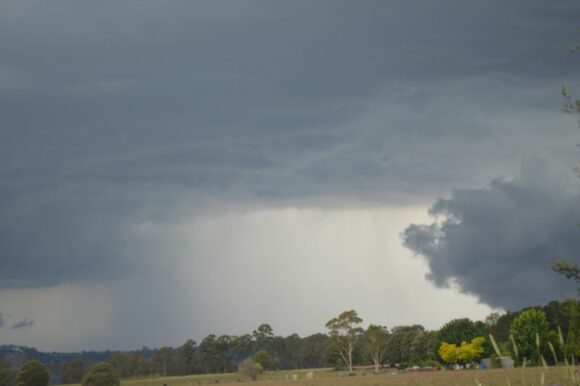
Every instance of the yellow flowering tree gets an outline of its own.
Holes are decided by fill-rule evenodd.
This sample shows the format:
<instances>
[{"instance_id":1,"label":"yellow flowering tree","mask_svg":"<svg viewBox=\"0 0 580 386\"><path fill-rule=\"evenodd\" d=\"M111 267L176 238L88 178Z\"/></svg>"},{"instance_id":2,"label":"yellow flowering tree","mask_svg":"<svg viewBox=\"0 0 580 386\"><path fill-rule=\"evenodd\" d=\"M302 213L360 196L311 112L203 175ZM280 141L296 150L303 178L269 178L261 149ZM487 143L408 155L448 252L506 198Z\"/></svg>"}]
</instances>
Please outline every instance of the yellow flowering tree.
<instances>
[{"instance_id":1,"label":"yellow flowering tree","mask_svg":"<svg viewBox=\"0 0 580 386\"><path fill-rule=\"evenodd\" d=\"M442 342L439 348L438 352L441 358L447 363L451 364L455 364L459 360L458 355L458 348L456 345L447 343L446 342Z\"/></svg>"},{"instance_id":2,"label":"yellow flowering tree","mask_svg":"<svg viewBox=\"0 0 580 386\"><path fill-rule=\"evenodd\" d=\"M440 356L445 362L450 364L471 362L478 358L484 351L483 346L486 340L482 337L475 337L470 343L462 342L460 346L444 342L441 343L438 352Z\"/></svg>"}]
</instances>

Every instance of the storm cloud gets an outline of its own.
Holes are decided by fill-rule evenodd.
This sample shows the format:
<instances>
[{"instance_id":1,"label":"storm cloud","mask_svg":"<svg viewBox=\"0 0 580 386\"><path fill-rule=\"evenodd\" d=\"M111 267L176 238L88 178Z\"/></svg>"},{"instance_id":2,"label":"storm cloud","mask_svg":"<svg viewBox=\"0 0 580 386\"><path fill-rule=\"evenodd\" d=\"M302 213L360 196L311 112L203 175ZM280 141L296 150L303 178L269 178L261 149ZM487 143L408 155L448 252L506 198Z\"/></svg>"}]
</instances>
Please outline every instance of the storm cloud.
<instances>
[{"instance_id":1,"label":"storm cloud","mask_svg":"<svg viewBox=\"0 0 580 386\"><path fill-rule=\"evenodd\" d=\"M34 324L34 320L24 319L23 319L14 323L11 328L12 330L16 330L26 328L32 327Z\"/></svg>"},{"instance_id":2,"label":"storm cloud","mask_svg":"<svg viewBox=\"0 0 580 386\"><path fill-rule=\"evenodd\" d=\"M574 41L580 10L577 0L550 1L534 0L472 2L299 0L291 1L105 1L86 4L68 0L0 1L0 294L12 299L11 306L38 322L33 331L50 326L30 310L38 310L38 304L21 305L24 294L101 287L121 288L137 297L150 289L151 281L165 291L160 302L169 307L177 291L172 280L158 281L158 270L173 259L188 260L203 279L213 267L213 253L190 246L180 248L171 233L185 224L270 210L340 210L426 206L455 187L478 188L499 175L514 175L520 161L539 154L567 171L577 163L575 120L560 113L559 85L568 83L573 93L580 80L578 57L567 52L565 44ZM131 308L127 299L102 319L103 326L118 317L117 325L130 326L136 317L118 310ZM204 332L216 322L186 320ZM211 235L225 244L238 230ZM133 344L149 334L144 326L133 338ZM201 295L192 308L212 302ZM72 296L76 308L92 295L83 293L83 302ZM148 314L147 304L134 312Z\"/></svg>"},{"instance_id":3,"label":"storm cloud","mask_svg":"<svg viewBox=\"0 0 580 386\"><path fill-rule=\"evenodd\" d=\"M0 44L4 56L0 73L0 113L3 128L0 146L0 243L3 257L0 263L0 288L56 285L71 280L100 280L123 276L147 264L151 241L139 239L136 229L141 223L172 222L207 208L208 198L258 206L345 206L422 201L459 184L471 185L500 172L543 140L536 122L557 121L558 101L544 90L553 86L555 95L562 75L574 79L576 68L563 48L576 25L577 3L520 2L520 6L489 2L484 4L379 2L221 2L108 2L84 7L70 1L35 3L2 2ZM536 124L525 127L525 144L518 129L504 130L521 113ZM483 164L472 154L488 154L489 161ZM490 118L489 111L506 119L501 123ZM552 153L567 154L560 145Z\"/></svg>"},{"instance_id":4,"label":"storm cloud","mask_svg":"<svg viewBox=\"0 0 580 386\"><path fill-rule=\"evenodd\" d=\"M456 189L450 198L437 200L430 209L429 214L439 220L429 225L410 225L403 233L404 245L427 260L431 272L426 276L439 287L457 284L461 290L477 296L481 301L492 306L515 310L525 306L541 304L560 297L574 294L574 284L549 271L550 262L557 259L579 262L580 230L576 226L580 218L580 196L577 191L570 191L556 179L549 175L544 162L536 159L526 162L520 178L512 180L496 179L485 189Z\"/></svg>"}]
</instances>

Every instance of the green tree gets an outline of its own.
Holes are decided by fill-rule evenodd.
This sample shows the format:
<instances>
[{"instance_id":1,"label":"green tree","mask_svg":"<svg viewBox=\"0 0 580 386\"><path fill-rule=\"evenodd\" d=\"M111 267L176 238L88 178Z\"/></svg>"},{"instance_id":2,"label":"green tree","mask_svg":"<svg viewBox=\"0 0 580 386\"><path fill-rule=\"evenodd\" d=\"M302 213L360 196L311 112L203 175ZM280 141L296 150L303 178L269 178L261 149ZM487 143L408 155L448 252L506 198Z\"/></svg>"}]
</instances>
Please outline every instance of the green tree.
<instances>
[{"instance_id":1,"label":"green tree","mask_svg":"<svg viewBox=\"0 0 580 386\"><path fill-rule=\"evenodd\" d=\"M255 363L251 358L248 358L243 361L240 364L238 368L238 372L247 376L253 380L254 381L256 381L259 374L261 374L263 370L260 365L259 363Z\"/></svg>"},{"instance_id":2,"label":"green tree","mask_svg":"<svg viewBox=\"0 0 580 386\"><path fill-rule=\"evenodd\" d=\"M294 334L290 335L284 339L284 352L280 360L279 365L283 368L289 369L291 368L296 369L300 367L304 367L300 353L301 353L302 341L298 334Z\"/></svg>"},{"instance_id":3,"label":"green tree","mask_svg":"<svg viewBox=\"0 0 580 386\"><path fill-rule=\"evenodd\" d=\"M128 352L114 352L106 361L114 367L121 378L126 378L138 376L145 376L154 374L155 372L159 373L161 371L158 363L153 363L152 359L148 354L147 358L144 351L132 351ZM152 356L156 356L156 351L154 351Z\"/></svg>"},{"instance_id":4,"label":"green tree","mask_svg":"<svg viewBox=\"0 0 580 386\"><path fill-rule=\"evenodd\" d=\"M522 312L513 320L510 330L518 347L520 357L530 359L535 363L539 363L539 355L542 351L542 347L538 347L537 339L539 338L541 344L546 341L549 333L549 327L545 312L532 308Z\"/></svg>"},{"instance_id":5,"label":"green tree","mask_svg":"<svg viewBox=\"0 0 580 386\"><path fill-rule=\"evenodd\" d=\"M133 377L140 376L148 376L154 373L153 365L151 359L151 358L145 356L145 351L133 352L131 357L132 367L132 373L131 373ZM121 373L119 377L124 377Z\"/></svg>"},{"instance_id":6,"label":"green tree","mask_svg":"<svg viewBox=\"0 0 580 386\"><path fill-rule=\"evenodd\" d=\"M249 334L245 334L233 338L231 344L229 351L229 354L233 364L237 366L240 362L246 358L251 357L255 351L253 337Z\"/></svg>"},{"instance_id":7,"label":"green tree","mask_svg":"<svg viewBox=\"0 0 580 386\"><path fill-rule=\"evenodd\" d=\"M551 267L555 272L575 281L580 284L580 267L569 262L561 259L553 262Z\"/></svg>"},{"instance_id":8,"label":"green tree","mask_svg":"<svg viewBox=\"0 0 580 386\"><path fill-rule=\"evenodd\" d=\"M436 331L417 331L411 342L410 353L410 362L414 364L420 364L425 361L429 361L438 360L437 350L439 341L437 337L439 333Z\"/></svg>"},{"instance_id":9,"label":"green tree","mask_svg":"<svg viewBox=\"0 0 580 386\"><path fill-rule=\"evenodd\" d=\"M414 350L416 349L420 349L418 345L414 347L413 343L421 340L420 336L426 333L425 328L421 325L411 325L409 326L397 326L391 329L391 332L388 339L385 358L387 362L394 365L405 366L410 364L415 361L420 354ZM432 333L431 335L427 337L432 338ZM428 360L433 358L424 358Z\"/></svg>"},{"instance_id":10,"label":"green tree","mask_svg":"<svg viewBox=\"0 0 580 386\"><path fill-rule=\"evenodd\" d=\"M16 378L16 386L47 386L50 379L50 375L48 370L40 361L36 360L27 360L22 366L18 372Z\"/></svg>"},{"instance_id":11,"label":"green tree","mask_svg":"<svg viewBox=\"0 0 580 386\"><path fill-rule=\"evenodd\" d=\"M564 347L564 352L568 358L574 357L576 363L580 357L580 301L573 299L569 299L564 302L562 307L564 315L569 319L568 326Z\"/></svg>"},{"instance_id":12,"label":"green tree","mask_svg":"<svg viewBox=\"0 0 580 386\"><path fill-rule=\"evenodd\" d=\"M255 330L252 333L255 343L255 350L257 351L264 350L272 353L272 345L274 337L273 330L269 324L263 323Z\"/></svg>"},{"instance_id":13,"label":"green tree","mask_svg":"<svg viewBox=\"0 0 580 386\"><path fill-rule=\"evenodd\" d=\"M465 341L469 341L478 336L484 336L488 334L487 326L482 322L474 322L467 318L462 318L460 319L455 319L448 322L438 331L438 338L443 342L451 343L458 345Z\"/></svg>"},{"instance_id":14,"label":"green tree","mask_svg":"<svg viewBox=\"0 0 580 386\"><path fill-rule=\"evenodd\" d=\"M92 366L84 377L82 381L82 386L120 386L120 381L119 376L116 370L110 363L104 362L99 362Z\"/></svg>"},{"instance_id":15,"label":"green tree","mask_svg":"<svg viewBox=\"0 0 580 386\"><path fill-rule=\"evenodd\" d=\"M260 350L254 355L253 360L255 363L260 364L261 367L265 370L270 370L274 369L275 365L274 359L272 358L268 352L264 350Z\"/></svg>"},{"instance_id":16,"label":"green tree","mask_svg":"<svg viewBox=\"0 0 580 386\"><path fill-rule=\"evenodd\" d=\"M551 330L556 331L559 326L563 333L567 333L569 326L569 317L565 313L565 309L564 302L555 300L556 301L551 301L547 304L538 309L542 311L546 314L546 318L548 321L550 331Z\"/></svg>"},{"instance_id":17,"label":"green tree","mask_svg":"<svg viewBox=\"0 0 580 386\"><path fill-rule=\"evenodd\" d=\"M510 328L513 321L519 314L519 312L512 312L508 311L499 317L495 323L489 326L490 333L498 343L507 343L510 339Z\"/></svg>"},{"instance_id":18,"label":"green tree","mask_svg":"<svg viewBox=\"0 0 580 386\"><path fill-rule=\"evenodd\" d=\"M155 371L163 376L170 374L173 369L173 349L167 346L166 347L162 347L158 349L153 353L152 360Z\"/></svg>"},{"instance_id":19,"label":"green tree","mask_svg":"<svg viewBox=\"0 0 580 386\"><path fill-rule=\"evenodd\" d=\"M492 312L485 318L484 323L490 328L496 325L501 317L502 316L500 313L496 312Z\"/></svg>"},{"instance_id":20,"label":"green tree","mask_svg":"<svg viewBox=\"0 0 580 386\"><path fill-rule=\"evenodd\" d=\"M326 348L330 339L326 334L318 333L309 336L303 339L299 353L303 366L301 367L312 368L323 368L327 366L326 355Z\"/></svg>"},{"instance_id":21,"label":"green tree","mask_svg":"<svg viewBox=\"0 0 580 386\"><path fill-rule=\"evenodd\" d=\"M189 375L194 373L194 363L195 355L197 347L197 343L193 340L189 339L181 346L177 348L177 367L179 375Z\"/></svg>"},{"instance_id":22,"label":"green tree","mask_svg":"<svg viewBox=\"0 0 580 386\"><path fill-rule=\"evenodd\" d=\"M203 372L208 373L230 372L235 370L235 368L230 360L229 356L233 350L237 350L241 349L241 352L247 351L247 347L240 347L240 339L226 335L222 335L217 337L213 333L204 338L199 347L200 362ZM239 363L240 359L235 362Z\"/></svg>"},{"instance_id":23,"label":"green tree","mask_svg":"<svg viewBox=\"0 0 580 386\"><path fill-rule=\"evenodd\" d=\"M439 343L444 342L450 343L455 345L459 345L463 342L471 342L475 337L482 336L487 336L489 333L489 325L480 321L473 321L467 318L462 318L458 319L455 319L448 322L439 330L438 335ZM488 353L492 350L488 345L484 345L484 352Z\"/></svg>"},{"instance_id":24,"label":"green tree","mask_svg":"<svg viewBox=\"0 0 580 386\"><path fill-rule=\"evenodd\" d=\"M61 382L63 384L75 384L81 382L85 372L83 360L79 359L74 359L74 360L60 364Z\"/></svg>"},{"instance_id":25,"label":"green tree","mask_svg":"<svg viewBox=\"0 0 580 386\"><path fill-rule=\"evenodd\" d=\"M114 352L106 361L111 364L116 370L119 375L124 378L130 377L134 375L133 373L133 369L131 365L130 360L129 353L121 352Z\"/></svg>"},{"instance_id":26,"label":"green tree","mask_svg":"<svg viewBox=\"0 0 580 386\"><path fill-rule=\"evenodd\" d=\"M271 339L274 336L272 327L268 324L265 323L260 325L257 329L252 332L253 337L258 341Z\"/></svg>"},{"instance_id":27,"label":"green tree","mask_svg":"<svg viewBox=\"0 0 580 386\"><path fill-rule=\"evenodd\" d=\"M7 361L3 360L0 360L0 386L10 386L12 383L13 374L11 370L10 365Z\"/></svg>"},{"instance_id":28,"label":"green tree","mask_svg":"<svg viewBox=\"0 0 580 386\"><path fill-rule=\"evenodd\" d=\"M203 339L199 347L199 351L201 355L201 359L202 371L205 373L214 373L223 372L228 367L228 363L226 355L227 354L224 350L229 340L222 336L218 338L215 334L211 334Z\"/></svg>"},{"instance_id":29,"label":"green tree","mask_svg":"<svg viewBox=\"0 0 580 386\"><path fill-rule=\"evenodd\" d=\"M354 310L342 312L339 316L332 319L326 323L326 327L329 331L329 332L333 346L350 372L352 372L353 364L353 352L358 338L363 330L359 326L362 322L362 320Z\"/></svg>"},{"instance_id":30,"label":"green tree","mask_svg":"<svg viewBox=\"0 0 580 386\"><path fill-rule=\"evenodd\" d=\"M375 374L377 373L384 360L389 335L387 327L370 324L364 334L363 341L365 354L373 362Z\"/></svg>"}]
</instances>

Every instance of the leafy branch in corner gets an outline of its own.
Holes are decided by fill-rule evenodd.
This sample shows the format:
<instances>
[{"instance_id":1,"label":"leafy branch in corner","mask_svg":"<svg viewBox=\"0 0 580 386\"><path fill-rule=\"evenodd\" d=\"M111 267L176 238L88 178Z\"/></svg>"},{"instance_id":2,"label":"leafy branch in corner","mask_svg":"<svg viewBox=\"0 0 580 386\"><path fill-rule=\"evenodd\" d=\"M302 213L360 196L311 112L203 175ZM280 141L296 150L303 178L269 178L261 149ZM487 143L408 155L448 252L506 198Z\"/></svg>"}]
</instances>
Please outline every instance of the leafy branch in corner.
<instances>
[{"instance_id":1,"label":"leafy branch in corner","mask_svg":"<svg viewBox=\"0 0 580 386\"><path fill-rule=\"evenodd\" d=\"M557 260L552 263L551 268L556 272L565 276L566 278L575 280L576 282L580 283L580 267L572 264L564 260Z\"/></svg>"}]
</instances>

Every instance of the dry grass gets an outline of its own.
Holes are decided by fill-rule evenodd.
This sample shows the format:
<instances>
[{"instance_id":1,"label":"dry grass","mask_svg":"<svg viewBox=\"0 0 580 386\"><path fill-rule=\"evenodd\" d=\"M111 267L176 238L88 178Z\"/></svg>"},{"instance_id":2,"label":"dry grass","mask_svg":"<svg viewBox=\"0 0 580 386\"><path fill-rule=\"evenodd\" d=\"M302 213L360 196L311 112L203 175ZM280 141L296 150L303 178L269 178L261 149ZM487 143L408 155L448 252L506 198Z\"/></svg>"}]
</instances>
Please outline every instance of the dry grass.
<instances>
[{"instance_id":1,"label":"dry grass","mask_svg":"<svg viewBox=\"0 0 580 386\"><path fill-rule=\"evenodd\" d=\"M329 386L333 385L344 386L461 386L470 385L475 386L479 383L484 386L541 386L542 373L545 373L545 386L553 382L562 386L574 386L566 375L567 371L566 367L553 367L545 370L541 368L510 369L444 371L420 373L394 373L386 372L376 375L369 372L360 372L353 376L339 376L334 372L326 370L316 370L314 379L306 379L306 371L286 372L273 372L264 374L261 380L253 382L237 374L196 375L198 376L153 378L138 380L127 380L122 382L122 386L161 386L165 384L169 386L189 386L215 384L226 385L233 385L241 383L256 386ZM286 380L286 374L298 374L298 381Z\"/></svg>"}]
</instances>

